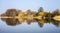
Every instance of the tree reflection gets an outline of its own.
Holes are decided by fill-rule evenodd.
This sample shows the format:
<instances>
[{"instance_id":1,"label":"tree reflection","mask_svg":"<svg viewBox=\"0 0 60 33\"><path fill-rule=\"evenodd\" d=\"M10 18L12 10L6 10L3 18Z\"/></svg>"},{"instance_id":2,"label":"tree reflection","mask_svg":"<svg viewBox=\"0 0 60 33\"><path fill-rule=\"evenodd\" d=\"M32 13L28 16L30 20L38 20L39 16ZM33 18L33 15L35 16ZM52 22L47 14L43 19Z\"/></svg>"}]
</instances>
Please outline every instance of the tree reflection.
<instances>
[{"instance_id":1,"label":"tree reflection","mask_svg":"<svg viewBox=\"0 0 60 33\"><path fill-rule=\"evenodd\" d=\"M4 19L1 19L5 21L7 25L15 26L15 25L19 24L17 19L13 18L2 18Z\"/></svg>"},{"instance_id":2,"label":"tree reflection","mask_svg":"<svg viewBox=\"0 0 60 33\"><path fill-rule=\"evenodd\" d=\"M42 26L46 23L51 23L57 27L59 27L60 21L51 20L45 19L35 19L31 20L27 19L22 19L22 22L21 20L20 22L21 19L19 20L15 18L7 18L3 19L5 18L1 19L6 22L6 24L11 26L15 26L24 22L28 23L26 24L31 24L33 22L37 22L40 27L44 27Z\"/></svg>"},{"instance_id":3,"label":"tree reflection","mask_svg":"<svg viewBox=\"0 0 60 33\"><path fill-rule=\"evenodd\" d=\"M52 22L51 23L57 27L59 27L60 21L52 20Z\"/></svg>"}]
</instances>

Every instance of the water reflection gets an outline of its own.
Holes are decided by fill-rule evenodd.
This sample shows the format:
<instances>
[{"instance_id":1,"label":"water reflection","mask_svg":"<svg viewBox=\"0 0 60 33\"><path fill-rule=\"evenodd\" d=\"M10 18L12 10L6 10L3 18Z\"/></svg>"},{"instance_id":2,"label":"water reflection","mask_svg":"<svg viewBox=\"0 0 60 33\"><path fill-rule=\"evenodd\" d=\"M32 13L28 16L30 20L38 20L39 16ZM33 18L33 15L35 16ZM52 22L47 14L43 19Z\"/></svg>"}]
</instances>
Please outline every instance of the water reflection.
<instances>
[{"instance_id":1,"label":"water reflection","mask_svg":"<svg viewBox=\"0 0 60 33\"><path fill-rule=\"evenodd\" d=\"M7 25L11 26L15 26L23 23L24 22L28 23L26 24L31 24L33 22L37 22L40 27L43 27L45 23L51 23L57 27L59 27L60 21L53 20L43 19L35 19L31 20L27 19L24 19L20 18L22 19L10 18L2 18L2 21L5 21Z\"/></svg>"},{"instance_id":2,"label":"water reflection","mask_svg":"<svg viewBox=\"0 0 60 33\"><path fill-rule=\"evenodd\" d=\"M2 20L6 22L7 26L8 25L14 26L18 24L18 20L13 18L2 18Z\"/></svg>"}]
</instances>

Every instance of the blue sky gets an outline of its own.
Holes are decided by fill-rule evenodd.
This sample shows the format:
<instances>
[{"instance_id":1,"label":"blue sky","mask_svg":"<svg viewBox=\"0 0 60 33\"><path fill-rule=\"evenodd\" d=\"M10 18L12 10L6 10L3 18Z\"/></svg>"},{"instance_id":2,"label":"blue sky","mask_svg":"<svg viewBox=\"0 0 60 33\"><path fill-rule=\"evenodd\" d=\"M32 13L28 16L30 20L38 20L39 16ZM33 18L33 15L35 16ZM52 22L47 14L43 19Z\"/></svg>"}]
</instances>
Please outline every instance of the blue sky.
<instances>
[{"instance_id":1,"label":"blue sky","mask_svg":"<svg viewBox=\"0 0 60 33\"><path fill-rule=\"evenodd\" d=\"M24 11L30 9L33 11L36 11L40 8L38 7L43 7L45 11L48 11L46 12L51 11L52 11L56 9L60 9L60 3L59 5L60 1L60 0L0 0L0 14L4 12L6 12L7 9L11 9L12 8L22 10Z\"/></svg>"}]
</instances>

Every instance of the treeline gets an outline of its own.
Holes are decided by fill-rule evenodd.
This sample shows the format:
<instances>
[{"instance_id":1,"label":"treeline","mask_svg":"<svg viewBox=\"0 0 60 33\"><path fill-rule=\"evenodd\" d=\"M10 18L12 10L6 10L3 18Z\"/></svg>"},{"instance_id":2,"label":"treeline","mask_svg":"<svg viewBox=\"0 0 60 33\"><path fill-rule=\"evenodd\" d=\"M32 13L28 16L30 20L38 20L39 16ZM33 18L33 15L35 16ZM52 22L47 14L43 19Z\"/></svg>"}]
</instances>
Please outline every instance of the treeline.
<instances>
[{"instance_id":1,"label":"treeline","mask_svg":"<svg viewBox=\"0 0 60 33\"><path fill-rule=\"evenodd\" d=\"M44 10L41 6L38 10L38 12L34 12L30 10L25 11L27 12L23 12L20 10L12 9L8 9L6 12L1 15L2 16L6 16L10 17L11 15L11 17L18 16L20 13L22 17L24 14L25 16L29 15L33 15L34 17L37 16L42 16L43 19L44 17L47 18L52 18L52 17L60 15L60 10L58 9L57 9L52 12L48 11L50 12L44 12Z\"/></svg>"}]
</instances>

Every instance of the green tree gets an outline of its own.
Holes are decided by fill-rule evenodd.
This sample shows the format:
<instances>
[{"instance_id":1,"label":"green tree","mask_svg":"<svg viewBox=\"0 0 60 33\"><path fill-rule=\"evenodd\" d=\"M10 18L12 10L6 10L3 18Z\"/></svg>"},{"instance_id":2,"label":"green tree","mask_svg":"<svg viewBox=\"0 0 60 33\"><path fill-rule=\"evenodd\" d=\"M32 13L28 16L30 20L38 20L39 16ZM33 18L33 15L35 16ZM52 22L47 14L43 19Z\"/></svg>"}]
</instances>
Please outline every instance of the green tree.
<instances>
[{"instance_id":1,"label":"green tree","mask_svg":"<svg viewBox=\"0 0 60 33\"><path fill-rule=\"evenodd\" d=\"M46 12L45 18L47 19L51 19L51 13L50 12Z\"/></svg>"}]
</instances>

